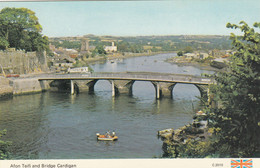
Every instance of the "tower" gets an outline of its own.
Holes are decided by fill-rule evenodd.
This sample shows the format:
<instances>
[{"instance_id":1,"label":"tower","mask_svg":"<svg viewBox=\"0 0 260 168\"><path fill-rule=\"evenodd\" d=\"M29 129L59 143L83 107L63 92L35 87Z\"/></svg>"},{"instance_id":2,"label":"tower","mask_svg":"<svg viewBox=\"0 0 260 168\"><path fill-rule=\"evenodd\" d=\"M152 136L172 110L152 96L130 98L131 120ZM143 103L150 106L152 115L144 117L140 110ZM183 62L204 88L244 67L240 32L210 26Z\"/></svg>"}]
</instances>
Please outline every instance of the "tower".
<instances>
[{"instance_id":1,"label":"tower","mask_svg":"<svg viewBox=\"0 0 260 168\"><path fill-rule=\"evenodd\" d=\"M89 51L89 43L88 39L84 38L81 40L81 51Z\"/></svg>"}]
</instances>

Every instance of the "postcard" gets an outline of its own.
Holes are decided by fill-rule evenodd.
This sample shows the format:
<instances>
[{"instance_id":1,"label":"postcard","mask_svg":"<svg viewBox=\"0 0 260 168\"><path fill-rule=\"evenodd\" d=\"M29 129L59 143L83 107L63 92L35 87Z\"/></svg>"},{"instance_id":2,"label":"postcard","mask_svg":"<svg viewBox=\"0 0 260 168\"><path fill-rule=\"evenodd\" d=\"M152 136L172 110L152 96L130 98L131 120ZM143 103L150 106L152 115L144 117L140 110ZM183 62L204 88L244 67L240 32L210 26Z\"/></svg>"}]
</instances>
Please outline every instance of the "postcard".
<instances>
[{"instance_id":1,"label":"postcard","mask_svg":"<svg viewBox=\"0 0 260 168\"><path fill-rule=\"evenodd\" d=\"M76 168L109 167L154 167L169 166L173 167L228 168L252 168L260 166L259 99L259 30L260 26L259 17L260 2L256 0L247 1L243 0L171 0L167 1L0 1L0 160L0 168Z\"/></svg>"}]
</instances>

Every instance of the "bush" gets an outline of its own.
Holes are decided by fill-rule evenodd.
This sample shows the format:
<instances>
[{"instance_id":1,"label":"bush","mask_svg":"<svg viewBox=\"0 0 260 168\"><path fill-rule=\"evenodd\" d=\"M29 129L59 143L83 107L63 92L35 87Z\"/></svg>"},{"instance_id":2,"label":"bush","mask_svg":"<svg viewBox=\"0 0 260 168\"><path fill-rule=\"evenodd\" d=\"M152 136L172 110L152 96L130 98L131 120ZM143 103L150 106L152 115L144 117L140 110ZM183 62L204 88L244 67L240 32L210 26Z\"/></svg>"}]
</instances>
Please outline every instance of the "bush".
<instances>
[{"instance_id":1,"label":"bush","mask_svg":"<svg viewBox=\"0 0 260 168\"><path fill-rule=\"evenodd\" d=\"M9 156L8 147L9 149L9 147L12 143L9 141L4 141L0 139L0 159L3 160L8 158ZM5 135L6 135L7 130L6 132L6 130L2 130L1 132L0 130L0 138Z\"/></svg>"}]
</instances>

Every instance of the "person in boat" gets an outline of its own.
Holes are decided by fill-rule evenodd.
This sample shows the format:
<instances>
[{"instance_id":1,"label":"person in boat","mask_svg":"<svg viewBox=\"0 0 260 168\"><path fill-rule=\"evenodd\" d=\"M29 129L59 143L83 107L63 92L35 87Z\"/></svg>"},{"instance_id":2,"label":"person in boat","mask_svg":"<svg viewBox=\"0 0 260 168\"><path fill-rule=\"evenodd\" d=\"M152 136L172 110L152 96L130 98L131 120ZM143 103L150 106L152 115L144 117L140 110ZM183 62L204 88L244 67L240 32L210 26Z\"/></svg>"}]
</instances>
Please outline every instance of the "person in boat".
<instances>
[{"instance_id":1,"label":"person in boat","mask_svg":"<svg viewBox=\"0 0 260 168\"><path fill-rule=\"evenodd\" d=\"M112 133L112 137L115 137L116 135L114 130Z\"/></svg>"},{"instance_id":2,"label":"person in boat","mask_svg":"<svg viewBox=\"0 0 260 168\"><path fill-rule=\"evenodd\" d=\"M108 133L107 131L105 135L108 139L109 138L111 137L110 132L109 130Z\"/></svg>"}]
</instances>

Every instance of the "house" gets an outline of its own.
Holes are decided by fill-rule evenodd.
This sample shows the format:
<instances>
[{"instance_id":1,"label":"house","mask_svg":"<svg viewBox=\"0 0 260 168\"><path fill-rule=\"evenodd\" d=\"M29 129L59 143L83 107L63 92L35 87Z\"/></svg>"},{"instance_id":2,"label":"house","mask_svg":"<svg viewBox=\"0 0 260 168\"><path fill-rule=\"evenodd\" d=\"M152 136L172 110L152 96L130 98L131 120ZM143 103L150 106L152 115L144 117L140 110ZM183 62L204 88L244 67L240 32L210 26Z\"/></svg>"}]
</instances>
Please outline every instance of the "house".
<instances>
[{"instance_id":1,"label":"house","mask_svg":"<svg viewBox=\"0 0 260 168\"><path fill-rule=\"evenodd\" d=\"M59 56L64 55L68 56L72 58L74 58L78 57L79 54L77 50L73 49L64 48L60 47L56 48L55 46L50 43L49 46L50 50L52 51L55 56Z\"/></svg>"},{"instance_id":2,"label":"house","mask_svg":"<svg viewBox=\"0 0 260 168\"><path fill-rule=\"evenodd\" d=\"M68 57L74 58L78 57L78 51L74 49L65 49L66 55L70 56Z\"/></svg>"},{"instance_id":3,"label":"house","mask_svg":"<svg viewBox=\"0 0 260 168\"><path fill-rule=\"evenodd\" d=\"M104 49L107 53L114 52L118 51L117 50L117 46L114 45L114 42L112 42L112 46L105 46Z\"/></svg>"},{"instance_id":4,"label":"house","mask_svg":"<svg viewBox=\"0 0 260 168\"><path fill-rule=\"evenodd\" d=\"M226 51L222 50L220 50L214 49L213 51L212 49L211 55L216 58L217 57L221 57L226 54Z\"/></svg>"},{"instance_id":5,"label":"house","mask_svg":"<svg viewBox=\"0 0 260 168\"><path fill-rule=\"evenodd\" d=\"M205 59L209 57L209 54L207 53L200 53L199 56L200 59Z\"/></svg>"},{"instance_id":6,"label":"house","mask_svg":"<svg viewBox=\"0 0 260 168\"><path fill-rule=\"evenodd\" d=\"M59 59L54 61L53 65L57 67L71 67L74 65L72 64L76 62L74 59L70 58L61 58Z\"/></svg>"},{"instance_id":7,"label":"house","mask_svg":"<svg viewBox=\"0 0 260 168\"><path fill-rule=\"evenodd\" d=\"M88 67L78 67L76 68L70 68L68 69L68 73L90 73L88 69Z\"/></svg>"},{"instance_id":8,"label":"house","mask_svg":"<svg viewBox=\"0 0 260 168\"><path fill-rule=\"evenodd\" d=\"M78 51L74 49L68 49L66 47L65 51L68 53L78 54L76 53L78 53Z\"/></svg>"},{"instance_id":9,"label":"house","mask_svg":"<svg viewBox=\"0 0 260 168\"><path fill-rule=\"evenodd\" d=\"M194 53L186 53L183 55L186 59L190 59L197 58L197 55Z\"/></svg>"}]
</instances>

